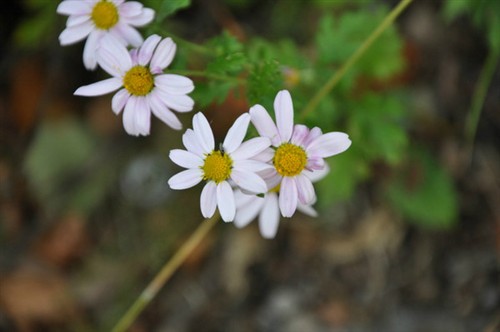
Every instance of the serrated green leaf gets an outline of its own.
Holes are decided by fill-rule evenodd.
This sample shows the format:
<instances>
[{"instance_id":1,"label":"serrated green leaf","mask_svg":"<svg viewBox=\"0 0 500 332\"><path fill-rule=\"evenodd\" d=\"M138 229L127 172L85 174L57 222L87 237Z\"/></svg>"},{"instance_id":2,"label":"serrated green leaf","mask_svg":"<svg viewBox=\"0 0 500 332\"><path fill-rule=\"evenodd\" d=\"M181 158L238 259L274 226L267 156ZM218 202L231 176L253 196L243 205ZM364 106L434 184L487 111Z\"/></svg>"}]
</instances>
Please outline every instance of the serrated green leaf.
<instances>
[{"instance_id":1,"label":"serrated green leaf","mask_svg":"<svg viewBox=\"0 0 500 332\"><path fill-rule=\"evenodd\" d=\"M247 93L248 99L251 104L268 104L270 100L274 100L276 94L282 86L282 76L279 63L276 61L270 60L253 64L247 82Z\"/></svg>"}]
</instances>

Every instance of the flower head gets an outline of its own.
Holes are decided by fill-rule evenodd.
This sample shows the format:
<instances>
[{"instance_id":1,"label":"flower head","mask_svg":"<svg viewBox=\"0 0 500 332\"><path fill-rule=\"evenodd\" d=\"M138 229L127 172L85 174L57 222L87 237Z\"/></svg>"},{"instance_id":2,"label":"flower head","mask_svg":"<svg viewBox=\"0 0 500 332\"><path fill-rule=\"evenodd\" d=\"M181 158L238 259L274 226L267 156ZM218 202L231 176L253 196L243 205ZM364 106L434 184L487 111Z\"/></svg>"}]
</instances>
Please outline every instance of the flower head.
<instances>
[{"instance_id":1,"label":"flower head","mask_svg":"<svg viewBox=\"0 0 500 332\"><path fill-rule=\"evenodd\" d=\"M114 96L112 100L112 109L115 114L119 114L124 108L123 121L125 130L131 135L149 135L150 129L150 120L151 112L162 121L177 131L183 127L172 110L179 112L188 112L192 110L194 102L188 95L194 88L193 81L183 76L172 74L163 74L163 70L172 62L176 49L176 44L169 38L162 39L157 35L152 35L146 39L141 46L128 52L126 48L113 38L105 37L98 56L98 61L101 67L113 77L96 83L81 87L75 91L75 95L88 96L102 95L120 89Z\"/></svg>"},{"instance_id":2,"label":"flower head","mask_svg":"<svg viewBox=\"0 0 500 332\"><path fill-rule=\"evenodd\" d=\"M95 69L97 65L96 53L102 40L102 36L108 35L112 36L125 46L131 45L136 48L144 41L140 33L133 27L141 27L151 22L154 17L154 11L149 8L144 8L142 4L135 1L113 0L64 0L57 6L57 13L69 16L66 25L66 29L60 34L59 39L61 45L69 45L80 41L87 38L83 54L83 58L84 64L87 69Z\"/></svg>"},{"instance_id":3,"label":"flower head","mask_svg":"<svg viewBox=\"0 0 500 332\"><path fill-rule=\"evenodd\" d=\"M294 114L291 96L287 90L282 90L277 95L274 102L274 108L276 116L276 125L268 113L261 105L254 105L250 110L251 120L261 136L270 138L274 149L272 160L274 171L273 175L280 184L279 195L279 206L281 213L284 217L291 217L294 213L299 202L304 205L309 205L316 200L315 192L310 179L305 175L307 171L322 170L325 166L324 158L346 151L351 144L347 134L340 132L332 132L323 134L320 128L316 127L310 129L303 125L294 125Z\"/></svg>"},{"instance_id":4,"label":"flower head","mask_svg":"<svg viewBox=\"0 0 500 332\"><path fill-rule=\"evenodd\" d=\"M200 204L202 214L206 219L214 215L217 206L224 221L231 221L235 218L236 209L233 190L230 185L230 181L243 190L256 194L267 192L266 182L255 173L270 168L269 164L251 159L270 146L270 140L265 137L259 137L243 142L250 120L250 116L247 112L239 117L228 131L220 149L216 149L213 134L209 124L203 113L197 113L193 118L193 129L188 129L183 136L183 143L187 150L175 149L170 152L169 157L176 164L187 169L171 177L168 181L170 187L177 190L186 189L194 186L205 179L206 183L201 193Z\"/></svg>"}]
</instances>

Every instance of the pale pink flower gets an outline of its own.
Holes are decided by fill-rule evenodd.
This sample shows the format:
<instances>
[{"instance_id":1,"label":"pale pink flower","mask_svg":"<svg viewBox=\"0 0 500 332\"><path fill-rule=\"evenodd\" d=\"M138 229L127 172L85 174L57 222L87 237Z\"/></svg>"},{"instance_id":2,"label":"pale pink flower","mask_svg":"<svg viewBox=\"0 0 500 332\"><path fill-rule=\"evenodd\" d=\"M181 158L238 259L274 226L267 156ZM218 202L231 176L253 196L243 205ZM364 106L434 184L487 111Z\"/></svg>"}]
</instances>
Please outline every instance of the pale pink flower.
<instances>
[{"instance_id":1,"label":"pale pink flower","mask_svg":"<svg viewBox=\"0 0 500 332\"><path fill-rule=\"evenodd\" d=\"M194 90L193 81L183 76L172 74L163 74L163 70L172 62L176 51L176 44L169 38L162 39L157 35L152 35L146 39L141 46L128 52L126 48L113 38L104 37L104 42L101 46L98 55L98 61L101 67L113 77L90 85L80 87L75 91L75 95L86 96L98 96L120 89L113 97L111 106L114 113L119 114L124 108L123 119L124 128L128 134L137 136L150 134L150 118L152 113L161 120L172 128L178 130L182 128L182 124L172 111L187 112L193 110L194 102L187 94Z\"/></svg>"},{"instance_id":2,"label":"pale pink flower","mask_svg":"<svg viewBox=\"0 0 500 332\"><path fill-rule=\"evenodd\" d=\"M274 175L279 181L280 186L279 195L279 206L281 213L284 217L291 217L294 213L299 202L305 205L309 205L317 198L311 180L304 174L307 170L311 171L324 169L325 163L324 158L344 152L352 144L347 134L340 132L332 132L324 134L317 126L310 130L304 125L294 125L294 111L291 96L287 90L282 90L277 95L274 102L274 108L276 116L276 125L268 113L261 105L254 105L250 110L251 120L261 136L270 138L274 149L272 160L274 167Z\"/></svg>"},{"instance_id":3,"label":"pale pink flower","mask_svg":"<svg viewBox=\"0 0 500 332\"><path fill-rule=\"evenodd\" d=\"M139 47L143 41L141 34L134 27L141 27L149 23L153 20L155 12L149 8L144 8L142 4L136 1L112 0L64 0L57 6L57 13L68 16L66 27L59 36L59 40L62 46L73 44L87 38L84 49L83 56L83 60L84 64L87 69L95 69L97 65L96 55L103 36L107 35L112 36L125 46Z\"/></svg>"},{"instance_id":4,"label":"pale pink flower","mask_svg":"<svg viewBox=\"0 0 500 332\"><path fill-rule=\"evenodd\" d=\"M197 113L193 118L193 129L188 129L183 136L183 143L187 150L175 149L170 151L169 157L176 164L187 169L171 177L168 181L170 188L180 190L192 187L205 179L206 183L201 193L200 204L202 214L206 219L213 216L217 207L224 222L233 221L236 211L234 195L230 182L236 186L248 192L259 194L267 191L266 182L255 173L270 168L269 164L251 159L270 146L270 140L265 137L259 137L243 142L250 120L249 114L245 113L238 118L229 130L222 144L221 149L216 149L213 134L210 126L203 113Z\"/></svg>"}]
</instances>

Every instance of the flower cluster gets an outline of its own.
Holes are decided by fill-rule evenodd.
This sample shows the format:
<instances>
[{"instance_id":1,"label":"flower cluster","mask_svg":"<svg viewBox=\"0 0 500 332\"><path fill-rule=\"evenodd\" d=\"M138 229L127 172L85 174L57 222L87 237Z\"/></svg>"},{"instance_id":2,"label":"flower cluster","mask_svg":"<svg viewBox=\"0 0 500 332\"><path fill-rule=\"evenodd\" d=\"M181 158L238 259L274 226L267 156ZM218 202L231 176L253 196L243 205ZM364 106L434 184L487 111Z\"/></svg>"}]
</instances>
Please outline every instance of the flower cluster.
<instances>
[{"instance_id":1,"label":"flower cluster","mask_svg":"<svg viewBox=\"0 0 500 332\"><path fill-rule=\"evenodd\" d=\"M235 120L221 145L216 145L211 127L203 113L199 112L192 117L192 129L187 129L181 138L185 148L171 150L169 156L174 163L185 169L169 179L168 184L172 189L179 190L190 188L204 181L200 199L201 214L206 218L212 217L218 208L223 221L234 222L237 227L244 227L258 216L261 234L268 239L276 235L280 217L292 217L297 209L311 216L318 215L312 206L317 201L313 183L326 175L330 169L324 159L347 150L351 143L347 134L340 132L323 133L319 127L309 128L301 124L294 124L294 111L291 95L286 89L277 94L274 103L275 122L263 106L255 105ZM87 69L95 69L98 65L112 77L78 88L74 94L82 96L97 96L117 91L111 100L111 109L117 115L123 111L123 124L126 132L133 136L150 135L151 113L173 129L180 130L183 126L173 111L183 113L193 111L194 101L187 95L194 90L193 81L186 77L164 72L173 61L176 51L176 45L172 39L151 35L144 40L136 29L153 21L155 12L136 1L114 0L64 0L58 5L57 12L69 16L64 30L59 37L61 45L68 45L86 39L82 60ZM260 136L244 140L251 122Z\"/></svg>"}]
</instances>

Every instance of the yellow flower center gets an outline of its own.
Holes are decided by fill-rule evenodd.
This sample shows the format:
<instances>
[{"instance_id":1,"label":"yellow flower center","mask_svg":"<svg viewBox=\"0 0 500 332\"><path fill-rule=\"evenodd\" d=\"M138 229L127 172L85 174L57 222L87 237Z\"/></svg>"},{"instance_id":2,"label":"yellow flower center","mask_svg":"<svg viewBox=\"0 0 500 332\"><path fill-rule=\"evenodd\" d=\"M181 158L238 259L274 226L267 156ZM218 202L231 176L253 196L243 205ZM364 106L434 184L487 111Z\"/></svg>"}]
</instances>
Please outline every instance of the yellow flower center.
<instances>
[{"instance_id":1,"label":"yellow flower center","mask_svg":"<svg viewBox=\"0 0 500 332\"><path fill-rule=\"evenodd\" d=\"M111 2L104 0L102 0L95 5L92 10L91 17L96 27L100 29L107 30L113 27L118 22L119 18L118 10L116 6Z\"/></svg>"},{"instance_id":2,"label":"yellow flower center","mask_svg":"<svg viewBox=\"0 0 500 332\"><path fill-rule=\"evenodd\" d=\"M123 81L124 86L132 95L141 96L147 95L154 87L154 78L149 69L143 66L138 65L131 68L124 76Z\"/></svg>"},{"instance_id":3,"label":"yellow flower center","mask_svg":"<svg viewBox=\"0 0 500 332\"><path fill-rule=\"evenodd\" d=\"M228 179L231 173L232 165L232 161L228 154L226 154L220 151L212 151L205 159L204 164L202 168L204 175L203 180L211 180L218 184L219 183Z\"/></svg>"},{"instance_id":4,"label":"yellow flower center","mask_svg":"<svg viewBox=\"0 0 500 332\"><path fill-rule=\"evenodd\" d=\"M299 146L289 143L284 143L278 147L275 153L273 161L275 167L278 173L283 176L295 176L301 173L304 169L307 163L307 156L303 148Z\"/></svg>"}]
</instances>

